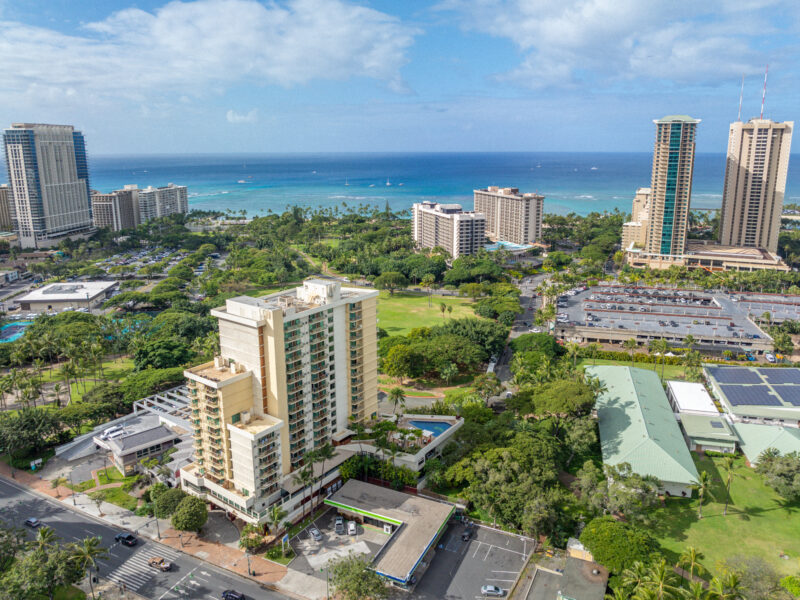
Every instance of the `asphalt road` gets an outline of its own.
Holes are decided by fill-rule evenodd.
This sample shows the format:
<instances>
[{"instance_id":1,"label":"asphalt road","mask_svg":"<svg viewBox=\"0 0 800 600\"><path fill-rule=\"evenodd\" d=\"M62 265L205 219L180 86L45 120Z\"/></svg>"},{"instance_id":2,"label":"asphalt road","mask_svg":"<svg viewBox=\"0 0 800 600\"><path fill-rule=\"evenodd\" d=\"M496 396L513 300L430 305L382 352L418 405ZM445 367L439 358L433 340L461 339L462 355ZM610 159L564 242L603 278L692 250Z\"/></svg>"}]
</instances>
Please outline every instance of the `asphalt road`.
<instances>
[{"instance_id":1,"label":"asphalt road","mask_svg":"<svg viewBox=\"0 0 800 600\"><path fill-rule=\"evenodd\" d=\"M26 518L37 517L46 525L54 529L63 543L74 542L90 536L99 536L109 551L108 558L100 562L100 576L107 578L148 599L157 600L192 599L219 600L223 590L234 589L245 594L249 600L289 600L285 595L263 589L257 584L228 571L216 567L146 538L140 538L136 547L122 546L114 542L114 536L122 530L69 508L59 501L44 498L10 481L0 478L0 519L8 526L22 526ZM172 571L163 573L148 566L146 561L152 556L161 556L173 563ZM29 530L29 539L35 538L35 531Z\"/></svg>"}]
</instances>

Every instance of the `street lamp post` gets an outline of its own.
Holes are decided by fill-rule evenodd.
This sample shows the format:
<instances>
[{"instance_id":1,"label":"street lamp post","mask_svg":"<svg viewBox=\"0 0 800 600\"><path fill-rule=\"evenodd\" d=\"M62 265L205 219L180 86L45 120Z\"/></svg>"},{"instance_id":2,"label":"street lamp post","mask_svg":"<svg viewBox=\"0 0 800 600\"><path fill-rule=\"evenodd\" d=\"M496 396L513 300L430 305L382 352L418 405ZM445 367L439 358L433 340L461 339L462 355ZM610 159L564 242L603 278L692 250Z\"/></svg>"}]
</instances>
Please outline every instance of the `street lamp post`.
<instances>
[{"instance_id":1,"label":"street lamp post","mask_svg":"<svg viewBox=\"0 0 800 600\"><path fill-rule=\"evenodd\" d=\"M73 490L72 497L74 506L77 506L76 501L76 496L74 488ZM69 472L70 487L73 488L74 486L72 478L72 471Z\"/></svg>"}]
</instances>

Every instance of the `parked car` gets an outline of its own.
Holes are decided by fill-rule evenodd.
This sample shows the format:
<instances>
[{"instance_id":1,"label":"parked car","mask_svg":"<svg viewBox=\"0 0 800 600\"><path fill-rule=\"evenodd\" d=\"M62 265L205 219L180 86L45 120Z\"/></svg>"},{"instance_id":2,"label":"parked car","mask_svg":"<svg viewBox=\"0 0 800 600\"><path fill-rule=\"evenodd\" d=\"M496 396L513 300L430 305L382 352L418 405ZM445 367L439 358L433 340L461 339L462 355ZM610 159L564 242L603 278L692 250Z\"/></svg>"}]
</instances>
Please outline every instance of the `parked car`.
<instances>
[{"instance_id":1,"label":"parked car","mask_svg":"<svg viewBox=\"0 0 800 600\"><path fill-rule=\"evenodd\" d=\"M468 526L462 531L461 537L462 541L469 541L473 535L473 531L472 527Z\"/></svg>"},{"instance_id":2,"label":"parked car","mask_svg":"<svg viewBox=\"0 0 800 600\"><path fill-rule=\"evenodd\" d=\"M348 522L348 535L356 535L357 533L357 526L356 522L352 520Z\"/></svg>"},{"instance_id":3,"label":"parked car","mask_svg":"<svg viewBox=\"0 0 800 600\"><path fill-rule=\"evenodd\" d=\"M335 526L334 524L335 533L340 535L345 533L345 528L344 521L343 517L340 515L335 517Z\"/></svg>"},{"instance_id":4,"label":"parked car","mask_svg":"<svg viewBox=\"0 0 800 600\"><path fill-rule=\"evenodd\" d=\"M310 536L316 541L321 541L322 539L322 535L318 528L314 526L310 526L308 530Z\"/></svg>"},{"instance_id":5,"label":"parked car","mask_svg":"<svg viewBox=\"0 0 800 600\"><path fill-rule=\"evenodd\" d=\"M777 362L776 361L776 357L773 354L769 353L765 353L765 358L768 362L773 363Z\"/></svg>"},{"instance_id":6,"label":"parked car","mask_svg":"<svg viewBox=\"0 0 800 600\"><path fill-rule=\"evenodd\" d=\"M115 535L115 541L127 546L135 546L138 541L136 537L129 533L125 532Z\"/></svg>"},{"instance_id":7,"label":"parked car","mask_svg":"<svg viewBox=\"0 0 800 600\"><path fill-rule=\"evenodd\" d=\"M27 526L32 528L36 528L40 526L41 522L38 518L32 517L27 519L24 523L26 527Z\"/></svg>"},{"instance_id":8,"label":"parked car","mask_svg":"<svg viewBox=\"0 0 800 600\"><path fill-rule=\"evenodd\" d=\"M246 600L245 595L240 592L233 590L224 590L221 596L221 600Z\"/></svg>"},{"instance_id":9,"label":"parked car","mask_svg":"<svg viewBox=\"0 0 800 600\"><path fill-rule=\"evenodd\" d=\"M481 593L483 596L498 597L502 597L504 594L504 590L498 586L492 585L484 585L481 589Z\"/></svg>"},{"instance_id":10,"label":"parked car","mask_svg":"<svg viewBox=\"0 0 800 600\"><path fill-rule=\"evenodd\" d=\"M151 557L148 561L149 566L164 572L171 570L172 564L161 557Z\"/></svg>"}]
</instances>

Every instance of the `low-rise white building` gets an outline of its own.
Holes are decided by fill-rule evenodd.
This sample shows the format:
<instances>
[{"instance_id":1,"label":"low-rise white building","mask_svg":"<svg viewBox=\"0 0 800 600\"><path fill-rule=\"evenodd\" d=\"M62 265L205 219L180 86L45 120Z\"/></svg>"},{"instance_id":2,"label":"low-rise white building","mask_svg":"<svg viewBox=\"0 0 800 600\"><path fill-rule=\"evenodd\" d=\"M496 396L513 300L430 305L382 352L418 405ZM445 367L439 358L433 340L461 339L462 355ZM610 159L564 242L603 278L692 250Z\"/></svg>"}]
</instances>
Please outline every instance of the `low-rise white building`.
<instances>
[{"instance_id":1,"label":"low-rise white building","mask_svg":"<svg viewBox=\"0 0 800 600\"><path fill-rule=\"evenodd\" d=\"M81 281L83 282L53 283L32 291L18 299L22 311L43 312L82 308L91 309L97 307L109 298L118 285L117 281Z\"/></svg>"},{"instance_id":2,"label":"low-rise white building","mask_svg":"<svg viewBox=\"0 0 800 600\"><path fill-rule=\"evenodd\" d=\"M677 415L683 413L716 416L720 412L710 395L703 384L681 381L667 381L667 393L670 404Z\"/></svg>"}]
</instances>

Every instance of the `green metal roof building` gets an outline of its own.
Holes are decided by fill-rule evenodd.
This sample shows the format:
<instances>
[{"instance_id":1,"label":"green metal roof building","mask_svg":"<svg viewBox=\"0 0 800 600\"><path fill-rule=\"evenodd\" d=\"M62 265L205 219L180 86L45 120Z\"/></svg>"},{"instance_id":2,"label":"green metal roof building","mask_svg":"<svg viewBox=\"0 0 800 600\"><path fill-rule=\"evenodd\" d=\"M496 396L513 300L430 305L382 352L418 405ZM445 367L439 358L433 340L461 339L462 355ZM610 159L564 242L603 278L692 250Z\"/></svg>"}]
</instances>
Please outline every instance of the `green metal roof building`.
<instances>
[{"instance_id":1,"label":"green metal roof building","mask_svg":"<svg viewBox=\"0 0 800 600\"><path fill-rule=\"evenodd\" d=\"M691 496L691 484L699 477L695 465L657 374L650 370L620 366L592 366L585 369L587 374L598 378L606 389L599 397L596 403L602 452L604 463L613 465L629 463L633 471L642 475L653 475L661 481L663 490L674 496Z\"/></svg>"},{"instance_id":2,"label":"green metal roof building","mask_svg":"<svg viewBox=\"0 0 800 600\"><path fill-rule=\"evenodd\" d=\"M718 452L734 453L738 439L722 413L716 416L687 413L681 413L680 417L682 426L690 445L690 450L708 450Z\"/></svg>"},{"instance_id":3,"label":"green metal roof building","mask_svg":"<svg viewBox=\"0 0 800 600\"><path fill-rule=\"evenodd\" d=\"M776 448L782 455L793 452L800 452L800 429L780 426L744 423L734 423L733 426L740 440L740 448L747 458L751 466L755 466L761 453L768 448Z\"/></svg>"}]
</instances>

